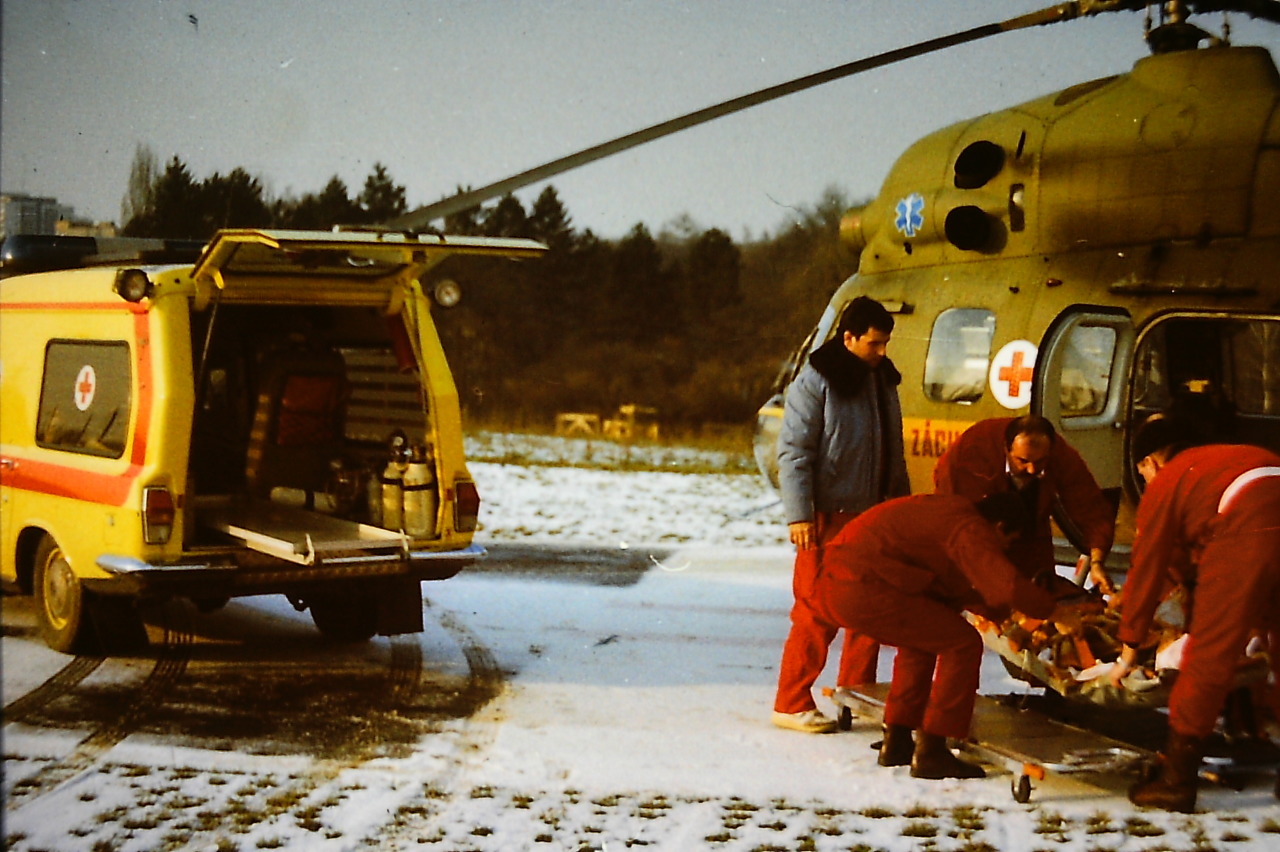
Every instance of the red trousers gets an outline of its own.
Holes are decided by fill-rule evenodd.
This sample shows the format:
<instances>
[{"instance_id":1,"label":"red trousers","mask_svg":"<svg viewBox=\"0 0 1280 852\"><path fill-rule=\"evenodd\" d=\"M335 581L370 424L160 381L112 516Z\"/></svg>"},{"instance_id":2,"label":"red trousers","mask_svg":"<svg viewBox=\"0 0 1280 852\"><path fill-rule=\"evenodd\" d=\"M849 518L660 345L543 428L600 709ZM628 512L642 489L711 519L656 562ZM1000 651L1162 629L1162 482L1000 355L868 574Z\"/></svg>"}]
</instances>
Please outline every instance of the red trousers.
<instances>
[{"instance_id":1,"label":"red trousers","mask_svg":"<svg viewBox=\"0 0 1280 852\"><path fill-rule=\"evenodd\" d=\"M794 603L791 612L791 627L784 647L774 708L777 712L796 713L817 708L811 689L826 665L829 648L841 626L831 622L815 596L823 548L855 515L848 513L819 514L817 521L818 546L808 550L797 550L793 576ZM880 644L873 639L845 631L836 686L844 687L875 682Z\"/></svg>"},{"instance_id":2,"label":"red trousers","mask_svg":"<svg viewBox=\"0 0 1280 852\"><path fill-rule=\"evenodd\" d=\"M898 648L884 714L885 723L919 729L931 734L960 739L968 736L980 677L983 645L979 632L954 608L930 597L903 592L873 576L852 582L822 577L817 588L833 622L886 645Z\"/></svg>"},{"instance_id":3,"label":"red trousers","mask_svg":"<svg viewBox=\"0 0 1280 852\"><path fill-rule=\"evenodd\" d=\"M1235 669L1252 629L1280 624L1280 478L1256 482L1243 493L1241 501L1222 518L1222 525L1200 554L1196 585L1193 595L1187 643L1180 671L1169 698L1170 727L1182 735L1201 737L1212 733L1226 697L1233 685Z\"/></svg>"}]
</instances>

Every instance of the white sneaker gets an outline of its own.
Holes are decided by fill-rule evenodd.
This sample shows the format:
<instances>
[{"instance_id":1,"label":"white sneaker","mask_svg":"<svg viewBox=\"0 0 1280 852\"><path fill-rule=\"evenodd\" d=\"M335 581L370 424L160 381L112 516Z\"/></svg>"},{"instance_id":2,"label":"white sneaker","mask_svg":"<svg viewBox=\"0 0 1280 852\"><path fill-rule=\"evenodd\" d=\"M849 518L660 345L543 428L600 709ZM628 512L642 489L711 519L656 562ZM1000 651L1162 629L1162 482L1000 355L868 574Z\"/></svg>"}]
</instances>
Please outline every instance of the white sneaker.
<instances>
[{"instance_id":1,"label":"white sneaker","mask_svg":"<svg viewBox=\"0 0 1280 852\"><path fill-rule=\"evenodd\" d=\"M817 709L795 713L785 713L774 711L771 720L774 725L782 728L807 733L831 733L837 729L837 722L825 716Z\"/></svg>"}]
</instances>

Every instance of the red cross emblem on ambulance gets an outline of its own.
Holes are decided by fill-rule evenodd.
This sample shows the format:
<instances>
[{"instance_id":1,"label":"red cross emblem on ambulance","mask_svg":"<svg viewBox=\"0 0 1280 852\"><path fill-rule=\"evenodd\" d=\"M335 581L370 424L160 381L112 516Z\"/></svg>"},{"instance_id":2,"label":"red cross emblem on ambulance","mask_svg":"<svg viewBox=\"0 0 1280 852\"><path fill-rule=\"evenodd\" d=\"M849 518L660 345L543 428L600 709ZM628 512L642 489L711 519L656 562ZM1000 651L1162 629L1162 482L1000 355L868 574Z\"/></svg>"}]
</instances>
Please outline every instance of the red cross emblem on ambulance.
<instances>
[{"instance_id":1,"label":"red cross emblem on ambulance","mask_svg":"<svg viewBox=\"0 0 1280 852\"><path fill-rule=\"evenodd\" d=\"M96 374L94 368L90 365L84 365L77 375L74 386L74 401L77 409L82 412L87 410L92 403L96 392Z\"/></svg>"},{"instance_id":2,"label":"red cross emblem on ambulance","mask_svg":"<svg viewBox=\"0 0 1280 852\"><path fill-rule=\"evenodd\" d=\"M1014 340L1002 347L992 361L989 373L989 385L997 401L1005 408L1016 409L1029 405L1031 398L1032 382L1037 354L1037 347L1028 340Z\"/></svg>"}]
</instances>

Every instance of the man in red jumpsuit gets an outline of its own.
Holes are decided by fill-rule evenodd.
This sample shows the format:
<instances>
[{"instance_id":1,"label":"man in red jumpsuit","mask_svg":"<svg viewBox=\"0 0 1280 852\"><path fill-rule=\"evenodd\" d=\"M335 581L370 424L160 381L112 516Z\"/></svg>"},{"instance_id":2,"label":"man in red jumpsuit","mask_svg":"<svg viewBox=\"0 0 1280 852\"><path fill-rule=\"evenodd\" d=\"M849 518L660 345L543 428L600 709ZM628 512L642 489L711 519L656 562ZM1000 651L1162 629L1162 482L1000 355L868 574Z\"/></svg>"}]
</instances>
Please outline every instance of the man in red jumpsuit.
<instances>
[{"instance_id":1,"label":"man in red jumpsuit","mask_svg":"<svg viewBox=\"0 0 1280 852\"><path fill-rule=\"evenodd\" d=\"M1275 627L1280 620L1280 456L1259 447L1240 445L1188 446L1189 430L1172 418L1149 421L1135 437L1134 455L1147 486L1138 508L1131 567L1123 588L1122 617L1119 635L1124 648L1110 675L1116 686L1135 663L1138 646L1146 640L1158 604L1177 583L1190 591L1187 647L1169 699L1169 733L1157 778L1133 786L1128 797L1137 804L1184 812L1194 811L1203 741L1212 731L1234 679L1235 669L1252 628Z\"/></svg>"},{"instance_id":2,"label":"man in red jumpsuit","mask_svg":"<svg viewBox=\"0 0 1280 852\"><path fill-rule=\"evenodd\" d=\"M1114 507L1105 497L1080 454L1059 436L1047 419L1035 414L1014 418L996 418L978 422L965 431L940 459L934 470L935 490L939 493L959 494L975 501L992 494L1013 493L1021 495L1032 511L1033 527L1009 549L1009 559L1027 576L1046 578L1056 574L1050 514L1057 496L1071 521L1080 531L1088 548L1089 574L1102 591L1113 591L1103 566L1114 538Z\"/></svg>"},{"instance_id":3,"label":"man in red jumpsuit","mask_svg":"<svg viewBox=\"0 0 1280 852\"><path fill-rule=\"evenodd\" d=\"M898 649L884 714L885 726L879 761L882 766L911 765L911 776L923 778L983 778L983 770L952 755L946 739L969 736L984 646L979 633L960 613L967 608L989 615L1011 608L1042 619L1056 614L1054 597L1024 577L1006 557L1004 551L1029 518L1020 499L1004 493L975 503L961 496L931 494L898 498L873 507L850 522L828 543L814 595L815 607L826 622Z\"/></svg>"}]
</instances>

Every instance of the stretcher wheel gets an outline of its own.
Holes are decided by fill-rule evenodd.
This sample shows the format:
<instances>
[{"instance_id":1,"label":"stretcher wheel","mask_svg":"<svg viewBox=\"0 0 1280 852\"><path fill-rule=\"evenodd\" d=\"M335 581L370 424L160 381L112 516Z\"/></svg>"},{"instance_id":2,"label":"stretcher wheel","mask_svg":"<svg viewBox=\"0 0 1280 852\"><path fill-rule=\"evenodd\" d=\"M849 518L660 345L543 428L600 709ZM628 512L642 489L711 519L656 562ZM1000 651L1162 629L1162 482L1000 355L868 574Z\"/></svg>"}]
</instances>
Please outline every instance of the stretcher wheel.
<instances>
[{"instance_id":1,"label":"stretcher wheel","mask_svg":"<svg viewBox=\"0 0 1280 852\"><path fill-rule=\"evenodd\" d=\"M852 711L849 707L841 706L837 714L837 726L840 731L848 731L852 729L852 724L853 716Z\"/></svg>"},{"instance_id":2,"label":"stretcher wheel","mask_svg":"<svg viewBox=\"0 0 1280 852\"><path fill-rule=\"evenodd\" d=\"M1015 801L1021 804L1025 804L1030 800L1032 791L1032 785L1030 776L1026 774L1021 774L1012 784L1012 794Z\"/></svg>"}]
</instances>

